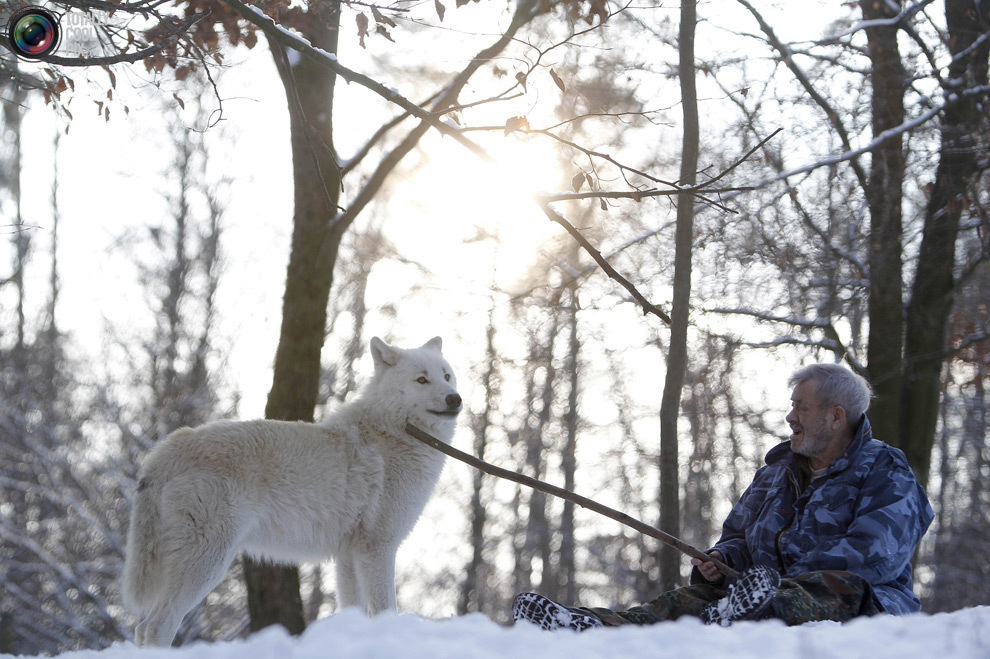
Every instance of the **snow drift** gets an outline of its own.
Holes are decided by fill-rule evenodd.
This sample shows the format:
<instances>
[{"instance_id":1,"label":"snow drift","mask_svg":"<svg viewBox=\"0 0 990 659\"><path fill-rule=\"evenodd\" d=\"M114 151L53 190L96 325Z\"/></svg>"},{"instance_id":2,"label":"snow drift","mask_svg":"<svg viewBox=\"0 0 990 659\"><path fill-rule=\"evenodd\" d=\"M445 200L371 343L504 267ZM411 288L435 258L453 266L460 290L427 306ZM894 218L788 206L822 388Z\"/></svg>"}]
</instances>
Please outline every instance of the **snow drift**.
<instances>
[{"instance_id":1,"label":"snow drift","mask_svg":"<svg viewBox=\"0 0 990 659\"><path fill-rule=\"evenodd\" d=\"M101 651L76 651L59 655L64 659L153 659L160 656L172 659L300 659L338 657L420 659L534 657L541 659L611 658L668 656L679 659L720 657L768 659L773 657L811 659L866 657L871 659L915 657L957 659L990 657L990 607L982 606L945 614L919 614L902 617L885 616L846 623L816 623L789 628L777 621L738 623L730 628L705 627L696 619L687 618L650 627L598 629L580 633L568 632L546 633L531 625L503 628L480 614L442 620L423 619L414 615L385 613L371 620L356 610L347 610L314 623L301 637L293 638L280 628L271 628L240 642L198 643L178 649L140 648L126 642Z\"/></svg>"}]
</instances>

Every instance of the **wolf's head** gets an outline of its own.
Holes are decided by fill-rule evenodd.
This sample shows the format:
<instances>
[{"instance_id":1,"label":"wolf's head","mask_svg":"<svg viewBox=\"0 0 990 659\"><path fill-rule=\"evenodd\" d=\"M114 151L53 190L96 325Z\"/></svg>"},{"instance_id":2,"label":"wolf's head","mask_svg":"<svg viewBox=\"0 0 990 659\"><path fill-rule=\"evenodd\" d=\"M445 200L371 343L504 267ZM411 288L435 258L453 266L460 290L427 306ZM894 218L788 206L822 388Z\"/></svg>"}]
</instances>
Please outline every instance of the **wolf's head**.
<instances>
[{"instance_id":1,"label":"wolf's head","mask_svg":"<svg viewBox=\"0 0 990 659\"><path fill-rule=\"evenodd\" d=\"M452 369L441 353L441 337L435 337L419 348L405 349L393 347L376 337L370 343L375 372L362 397L391 422L403 428L406 422L410 422L436 434L448 442L452 437L456 418L462 408L462 399L457 392L456 377Z\"/></svg>"}]
</instances>

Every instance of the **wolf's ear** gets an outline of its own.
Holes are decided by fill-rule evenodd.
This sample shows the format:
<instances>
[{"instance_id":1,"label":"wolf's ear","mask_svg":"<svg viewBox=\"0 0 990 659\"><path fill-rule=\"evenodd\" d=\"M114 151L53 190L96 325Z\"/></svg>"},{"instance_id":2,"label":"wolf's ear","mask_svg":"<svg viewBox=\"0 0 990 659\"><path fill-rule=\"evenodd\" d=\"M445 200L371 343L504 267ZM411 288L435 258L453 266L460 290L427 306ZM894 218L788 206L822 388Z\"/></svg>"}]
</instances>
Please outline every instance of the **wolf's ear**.
<instances>
[{"instance_id":1,"label":"wolf's ear","mask_svg":"<svg viewBox=\"0 0 990 659\"><path fill-rule=\"evenodd\" d=\"M388 367L393 366L398 362L399 356L395 349L387 344L378 337L373 337L370 343L371 352L376 373Z\"/></svg>"},{"instance_id":2,"label":"wolf's ear","mask_svg":"<svg viewBox=\"0 0 990 659\"><path fill-rule=\"evenodd\" d=\"M440 352L442 348L442 339L440 336L436 336L423 345L422 348L426 348Z\"/></svg>"}]
</instances>

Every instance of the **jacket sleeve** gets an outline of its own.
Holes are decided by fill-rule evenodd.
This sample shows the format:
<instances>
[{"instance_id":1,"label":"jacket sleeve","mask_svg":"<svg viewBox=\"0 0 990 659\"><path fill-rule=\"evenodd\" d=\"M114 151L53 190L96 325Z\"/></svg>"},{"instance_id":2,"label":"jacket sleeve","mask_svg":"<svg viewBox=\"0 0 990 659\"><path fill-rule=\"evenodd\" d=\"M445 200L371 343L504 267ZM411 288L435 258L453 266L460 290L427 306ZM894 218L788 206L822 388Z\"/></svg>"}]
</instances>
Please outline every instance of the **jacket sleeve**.
<instances>
[{"instance_id":1,"label":"jacket sleeve","mask_svg":"<svg viewBox=\"0 0 990 659\"><path fill-rule=\"evenodd\" d=\"M787 572L791 575L814 570L844 570L858 574L873 584L881 584L893 581L901 574L911 558L916 546L932 521L933 513L925 493L902 457L888 452L888 459L878 459L862 487L852 521L844 531L832 535L822 534L814 549L807 552L790 565ZM825 505L811 512L820 526L827 527L832 513Z\"/></svg>"},{"instance_id":2,"label":"jacket sleeve","mask_svg":"<svg viewBox=\"0 0 990 659\"><path fill-rule=\"evenodd\" d=\"M738 527L734 524L729 524L734 521L731 513L723 525L722 535L717 543L707 551L718 550L725 558L725 563L737 570L743 570L752 565L752 559L747 547L743 531L744 527Z\"/></svg>"}]
</instances>

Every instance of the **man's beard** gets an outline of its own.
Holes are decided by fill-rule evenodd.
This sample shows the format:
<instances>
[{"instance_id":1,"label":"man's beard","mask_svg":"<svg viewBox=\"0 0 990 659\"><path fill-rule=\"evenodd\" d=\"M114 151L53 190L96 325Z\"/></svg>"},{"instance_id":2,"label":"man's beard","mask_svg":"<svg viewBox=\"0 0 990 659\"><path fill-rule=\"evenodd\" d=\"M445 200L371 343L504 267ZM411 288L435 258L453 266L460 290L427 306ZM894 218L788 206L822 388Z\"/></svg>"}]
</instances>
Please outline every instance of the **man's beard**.
<instances>
[{"instance_id":1,"label":"man's beard","mask_svg":"<svg viewBox=\"0 0 990 659\"><path fill-rule=\"evenodd\" d=\"M802 435L800 441L800 445L796 445L794 440L792 440L791 447L792 451L797 454L813 458L823 455L828 447L831 437L826 426L824 417L822 417L813 429L802 425Z\"/></svg>"}]
</instances>

